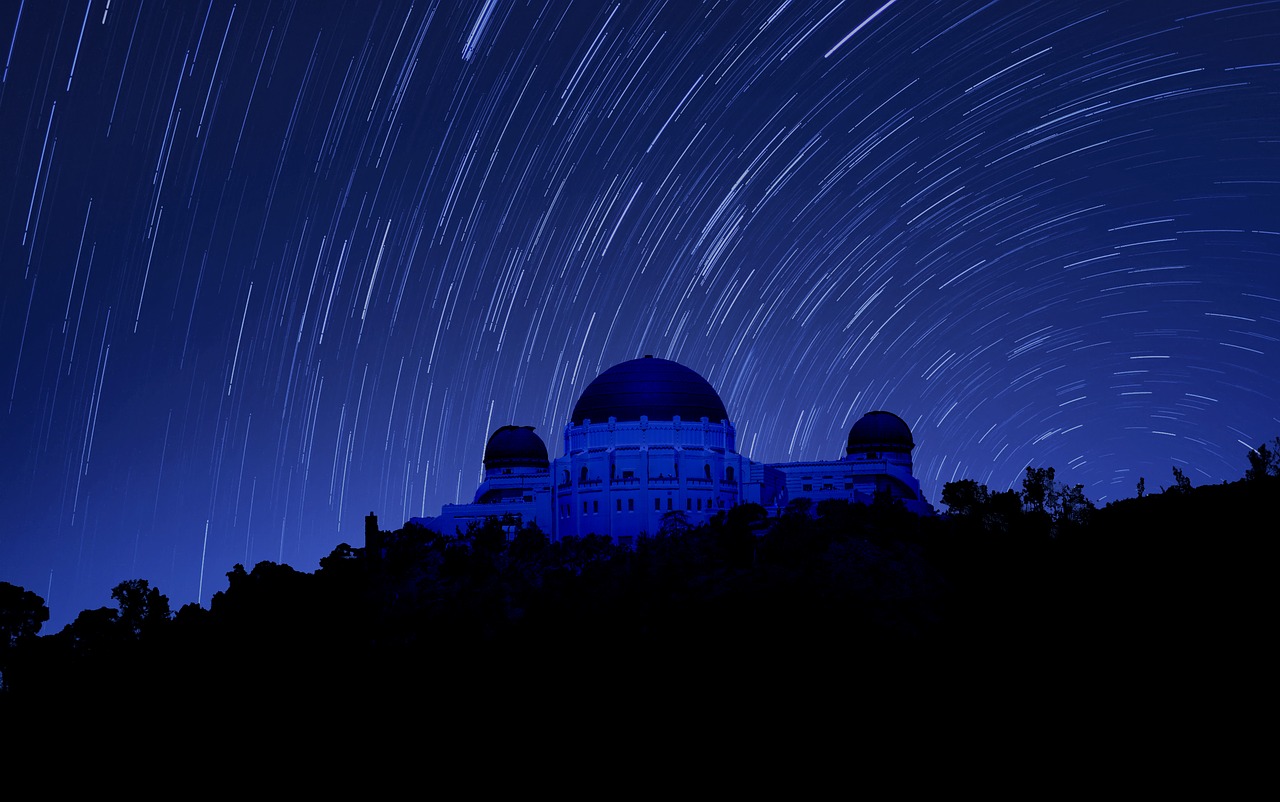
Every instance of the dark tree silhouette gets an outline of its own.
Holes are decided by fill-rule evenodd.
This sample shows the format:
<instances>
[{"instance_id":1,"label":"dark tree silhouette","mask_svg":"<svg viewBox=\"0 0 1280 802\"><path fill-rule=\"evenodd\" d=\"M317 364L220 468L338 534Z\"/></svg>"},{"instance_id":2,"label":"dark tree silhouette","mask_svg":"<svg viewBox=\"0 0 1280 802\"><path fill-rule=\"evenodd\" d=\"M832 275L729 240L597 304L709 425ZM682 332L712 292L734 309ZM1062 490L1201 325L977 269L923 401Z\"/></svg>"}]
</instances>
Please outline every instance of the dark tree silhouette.
<instances>
[{"instance_id":1,"label":"dark tree silhouette","mask_svg":"<svg viewBox=\"0 0 1280 802\"><path fill-rule=\"evenodd\" d=\"M1055 469L1051 467L1045 468L1037 468L1027 467L1022 483L1022 499L1025 509L1030 512L1053 514L1057 501L1054 482L1055 476Z\"/></svg>"},{"instance_id":2,"label":"dark tree silhouette","mask_svg":"<svg viewBox=\"0 0 1280 802\"><path fill-rule=\"evenodd\" d=\"M768 517L767 511L762 505L749 503L736 506L718 514L713 520L716 545L729 565L736 567L750 566L754 561L758 537L757 533L767 527Z\"/></svg>"},{"instance_id":3,"label":"dark tree silhouette","mask_svg":"<svg viewBox=\"0 0 1280 802\"><path fill-rule=\"evenodd\" d=\"M687 514L681 510L674 510L664 513L662 516L658 534L663 537L671 537L685 535L691 527Z\"/></svg>"},{"instance_id":4,"label":"dark tree silhouette","mask_svg":"<svg viewBox=\"0 0 1280 802\"><path fill-rule=\"evenodd\" d=\"M49 611L42 598L33 592L7 582L0 582L0 654L16 646L20 640L36 636L39 632L44 622L49 619Z\"/></svg>"},{"instance_id":5,"label":"dark tree silhouette","mask_svg":"<svg viewBox=\"0 0 1280 802\"><path fill-rule=\"evenodd\" d=\"M0 581L0 691L6 687L5 676L18 649L27 646L38 634L43 624L49 617L49 610L40 596L19 586Z\"/></svg>"},{"instance_id":6,"label":"dark tree silhouette","mask_svg":"<svg viewBox=\"0 0 1280 802\"><path fill-rule=\"evenodd\" d=\"M989 531L1007 533L1014 531L1020 524L1024 516L1022 499L1015 490L1006 490L992 493L989 498L986 512L983 517L983 527Z\"/></svg>"},{"instance_id":7,"label":"dark tree silhouette","mask_svg":"<svg viewBox=\"0 0 1280 802\"><path fill-rule=\"evenodd\" d=\"M0 648L15 658L1 664L0 721L9 708L40 712L53 700L87 709L104 702L112 711L166 710L193 701L211 710L252 700L390 711L401 717L408 698L424 702L438 721L475 720L479 704L494 712L538 698L565 705L684 698L735 681L739 702L798 681L814 686L814 667L838 666L839 683L908 680L917 693L916 666L935 666L942 656L965 654L973 664L951 668L952 680L980 681L991 666L1063 665L1062 676L1103 656L1166 668L1185 649L1256 642L1266 604L1265 560L1239 558L1257 539L1231 536L1268 514L1279 485L1270 444L1251 458L1250 480L1120 499L1096 511L1081 487L1058 483L1052 468L1029 468L1021 490L994 491L971 479L947 483L940 496L950 515L916 517L885 492L864 505L838 500L792 505L779 515L757 505L739 505L695 526L684 512L671 513L664 531L622 548L599 534L551 540L535 526L497 518L450 537L416 526L366 536L366 549L340 543L312 575L271 563L234 568L206 610L189 604L171 618L168 601L144 580L124 581L111 592L120 609L87 610L56 636L34 637L48 612L34 594L0 583ZM794 668L763 676L734 674L740 665L763 663L781 653ZM850 643L871 659L847 660ZM701 679L672 667L699 666ZM584 675L602 679L582 688Z\"/></svg>"},{"instance_id":8,"label":"dark tree silhouette","mask_svg":"<svg viewBox=\"0 0 1280 802\"><path fill-rule=\"evenodd\" d=\"M85 610L79 613L74 621L66 626L59 634L68 644L74 653L83 657L97 654L102 651L113 649L120 641L119 615L117 610L105 607L92 610Z\"/></svg>"},{"instance_id":9,"label":"dark tree silhouette","mask_svg":"<svg viewBox=\"0 0 1280 802\"><path fill-rule=\"evenodd\" d=\"M949 512L953 515L969 517L980 515L989 502L989 492L987 486L970 479L964 479L946 483L943 488L941 496L941 502L947 506Z\"/></svg>"},{"instance_id":10,"label":"dark tree silhouette","mask_svg":"<svg viewBox=\"0 0 1280 802\"><path fill-rule=\"evenodd\" d=\"M784 511L784 515L810 518L814 510L814 504L812 500L806 497L799 497L789 501Z\"/></svg>"},{"instance_id":11,"label":"dark tree silhouette","mask_svg":"<svg viewBox=\"0 0 1280 802\"><path fill-rule=\"evenodd\" d=\"M534 522L520 528L511 540L508 551L509 556L512 561L519 564L536 562L541 558L550 543L549 538Z\"/></svg>"},{"instance_id":12,"label":"dark tree silhouette","mask_svg":"<svg viewBox=\"0 0 1280 802\"><path fill-rule=\"evenodd\" d=\"M119 606L118 622L130 636L137 638L156 629L169 621L172 617L169 599L156 588L152 588L146 579L136 579L122 582L112 589L111 596Z\"/></svg>"},{"instance_id":13,"label":"dark tree silhouette","mask_svg":"<svg viewBox=\"0 0 1280 802\"><path fill-rule=\"evenodd\" d=\"M1249 466L1245 474L1245 479L1253 481L1267 478L1280 476L1280 437L1276 437L1271 447L1264 443L1257 448L1250 451L1248 455Z\"/></svg>"}]
</instances>

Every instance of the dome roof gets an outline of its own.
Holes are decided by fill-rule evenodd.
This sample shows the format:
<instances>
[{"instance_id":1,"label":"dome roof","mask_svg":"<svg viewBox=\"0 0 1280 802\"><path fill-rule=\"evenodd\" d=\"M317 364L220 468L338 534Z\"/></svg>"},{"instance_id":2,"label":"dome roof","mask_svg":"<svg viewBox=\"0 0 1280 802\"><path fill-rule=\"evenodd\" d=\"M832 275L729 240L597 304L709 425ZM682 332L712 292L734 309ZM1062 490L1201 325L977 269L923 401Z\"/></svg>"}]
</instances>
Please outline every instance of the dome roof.
<instances>
[{"instance_id":1,"label":"dome roof","mask_svg":"<svg viewBox=\"0 0 1280 802\"><path fill-rule=\"evenodd\" d=\"M638 421L642 415L652 420L670 420L677 415L684 421L699 421L703 416L716 423L730 419L725 406L712 386L696 372L674 361L646 356L615 365L602 373L590 383L579 398L572 412L572 423L579 426L587 418L596 423L602 423L613 417L620 421Z\"/></svg>"},{"instance_id":2,"label":"dome roof","mask_svg":"<svg viewBox=\"0 0 1280 802\"><path fill-rule=\"evenodd\" d=\"M483 460L486 470L497 468L526 467L549 469L548 451L543 441L534 431L534 427L509 425L501 427L490 437L486 446Z\"/></svg>"},{"instance_id":3,"label":"dome roof","mask_svg":"<svg viewBox=\"0 0 1280 802\"><path fill-rule=\"evenodd\" d=\"M866 414L854 424L849 433L847 444L847 454L869 451L911 451L915 446L909 426L898 416L888 411L873 411Z\"/></svg>"}]
</instances>

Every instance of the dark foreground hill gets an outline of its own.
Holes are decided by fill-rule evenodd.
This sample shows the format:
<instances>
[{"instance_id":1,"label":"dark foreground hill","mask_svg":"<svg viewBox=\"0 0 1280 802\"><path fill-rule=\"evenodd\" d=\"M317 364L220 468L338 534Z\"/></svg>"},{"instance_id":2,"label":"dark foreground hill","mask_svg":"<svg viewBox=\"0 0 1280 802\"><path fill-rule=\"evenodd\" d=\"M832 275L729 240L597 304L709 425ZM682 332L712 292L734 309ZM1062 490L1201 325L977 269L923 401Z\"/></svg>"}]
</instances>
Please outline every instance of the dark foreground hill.
<instances>
[{"instance_id":1,"label":"dark foreground hill","mask_svg":"<svg viewBox=\"0 0 1280 802\"><path fill-rule=\"evenodd\" d=\"M1280 479L1266 478L1125 500L1068 520L994 495L950 518L920 519L891 503L798 505L772 521L748 505L692 530L674 519L664 533L623 551L594 536L551 542L536 529L493 523L456 538L413 527L384 533L372 527L367 548L338 547L313 575L269 562L228 572L229 585L204 609L189 604L170 617L167 600L143 580L118 587L120 608L87 611L57 635L6 638L0 704L13 721L57 710L166 719L265 708L348 720L423 714L448 727L514 715L633 716L694 709L878 713L966 705L1051 705L1057 710L1121 699L1154 711L1164 702L1201 705L1210 686L1224 698L1248 694L1270 631L1266 560Z\"/></svg>"}]
</instances>

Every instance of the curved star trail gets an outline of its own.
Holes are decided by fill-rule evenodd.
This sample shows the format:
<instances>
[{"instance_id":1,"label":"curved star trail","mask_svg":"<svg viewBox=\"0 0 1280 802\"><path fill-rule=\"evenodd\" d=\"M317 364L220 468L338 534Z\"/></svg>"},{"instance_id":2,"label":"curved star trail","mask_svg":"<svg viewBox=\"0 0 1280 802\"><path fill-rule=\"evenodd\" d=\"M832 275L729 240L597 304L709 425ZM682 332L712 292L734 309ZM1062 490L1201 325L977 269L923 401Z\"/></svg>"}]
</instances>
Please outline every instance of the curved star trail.
<instances>
[{"instance_id":1,"label":"curved star trail","mask_svg":"<svg viewBox=\"0 0 1280 802\"><path fill-rule=\"evenodd\" d=\"M1196 485L1240 478L1249 448L1280 435L1280 3L799 2L514 3L510 2L88 2L7 3L0 15L0 165L5 173L0 251L0 374L7 396L0 422L0 577L48 596L58 627L126 578L147 578L179 604L208 600L233 564L273 560L309 570L339 542L362 543L362 516L374 509L390 527L473 492L487 433L505 423L535 425L555 455L575 396L609 365L650 352L694 367L721 391L746 454L765 462L838 457L849 425L872 408L897 411L916 433L916 472L931 500L954 478L1015 487L1027 465L1050 465L1098 501L1131 496L1140 475L1154 491L1180 465Z\"/></svg>"}]
</instances>

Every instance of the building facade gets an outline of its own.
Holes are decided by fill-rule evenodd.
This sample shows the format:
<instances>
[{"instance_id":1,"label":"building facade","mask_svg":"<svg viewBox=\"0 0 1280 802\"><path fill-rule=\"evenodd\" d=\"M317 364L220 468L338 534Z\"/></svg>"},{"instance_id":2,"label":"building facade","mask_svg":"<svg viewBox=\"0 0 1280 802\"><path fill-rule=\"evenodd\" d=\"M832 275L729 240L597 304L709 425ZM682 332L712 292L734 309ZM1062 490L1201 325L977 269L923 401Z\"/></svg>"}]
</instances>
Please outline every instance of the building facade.
<instances>
[{"instance_id":1,"label":"building facade","mask_svg":"<svg viewBox=\"0 0 1280 802\"><path fill-rule=\"evenodd\" d=\"M707 522L714 514L742 503L759 504L775 515L793 499L837 499L869 504L876 492L887 492L918 514L933 514L912 473L913 439L908 425L892 412L874 411L862 417L852 428L841 460L769 464L751 460L736 451L736 432L721 398L702 376L677 362L648 356L614 365L591 382L579 398L563 433L563 455L550 461L545 444L530 426L503 426L493 433L485 447L484 478L471 504L444 505L439 517L410 521L450 535L492 517L512 525L535 523L552 538L603 533L622 545L659 531L675 512L690 526Z\"/></svg>"}]
</instances>

